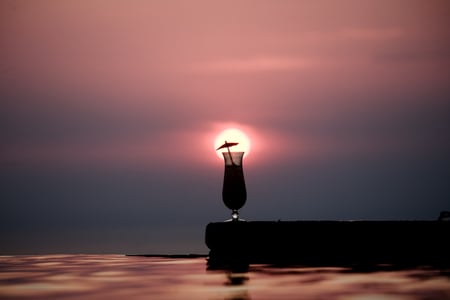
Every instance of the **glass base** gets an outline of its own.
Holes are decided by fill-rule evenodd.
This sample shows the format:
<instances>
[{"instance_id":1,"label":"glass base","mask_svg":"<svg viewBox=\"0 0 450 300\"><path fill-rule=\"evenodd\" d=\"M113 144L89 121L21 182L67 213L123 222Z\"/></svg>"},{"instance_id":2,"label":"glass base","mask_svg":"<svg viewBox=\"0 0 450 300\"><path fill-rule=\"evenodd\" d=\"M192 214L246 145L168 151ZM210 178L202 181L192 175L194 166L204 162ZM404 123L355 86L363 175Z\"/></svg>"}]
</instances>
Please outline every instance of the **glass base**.
<instances>
[{"instance_id":1,"label":"glass base","mask_svg":"<svg viewBox=\"0 0 450 300\"><path fill-rule=\"evenodd\" d=\"M237 219L228 219L223 222L246 222L246 220L244 219L239 218Z\"/></svg>"},{"instance_id":2,"label":"glass base","mask_svg":"<svg viewBox=\"0 0 450 300\"><path fill-rule=\"evenodd\" d=\"M237 210L232 210L232 218L225 221L226 222L234 221L232 222L241 221L245 221L244 219L240 219L239 216L239 214Z\"/></svg>"}]
</instances>

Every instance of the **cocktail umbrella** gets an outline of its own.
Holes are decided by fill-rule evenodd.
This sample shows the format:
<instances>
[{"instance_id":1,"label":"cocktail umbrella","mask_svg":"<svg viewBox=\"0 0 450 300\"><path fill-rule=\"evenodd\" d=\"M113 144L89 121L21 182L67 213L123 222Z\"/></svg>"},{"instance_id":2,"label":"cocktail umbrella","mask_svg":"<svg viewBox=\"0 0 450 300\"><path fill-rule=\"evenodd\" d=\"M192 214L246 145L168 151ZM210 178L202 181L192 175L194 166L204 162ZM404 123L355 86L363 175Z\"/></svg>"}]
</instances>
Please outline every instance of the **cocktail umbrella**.
<instances>
[{"instance_id":1,"label":"cocktail umbrella","mask_svg":"<svg viewBox=\"0 0 450 300\"><path fill-rule=\"evenodd\" d=\"M240 144L236 142L227 142L225 139L225 143L216 149L216 151L224 148L227 148L227 150L229 154L232 164L233 165L235 165L231 155L230 149L229 148L233 146Z\"/></svg>"},{"instance_id":2,"label":"cocktail umbrella","mask_svg":"<svg viewBox=\"0 0 450 300\"><path fill-rule=\"evenodd\" d=\"M216 151L226 147L227 148L231 147L232 146L238 145L240 143L234 142L229 142L225 141L225 143L216 149Z\"/></svg>"}]
</instances>

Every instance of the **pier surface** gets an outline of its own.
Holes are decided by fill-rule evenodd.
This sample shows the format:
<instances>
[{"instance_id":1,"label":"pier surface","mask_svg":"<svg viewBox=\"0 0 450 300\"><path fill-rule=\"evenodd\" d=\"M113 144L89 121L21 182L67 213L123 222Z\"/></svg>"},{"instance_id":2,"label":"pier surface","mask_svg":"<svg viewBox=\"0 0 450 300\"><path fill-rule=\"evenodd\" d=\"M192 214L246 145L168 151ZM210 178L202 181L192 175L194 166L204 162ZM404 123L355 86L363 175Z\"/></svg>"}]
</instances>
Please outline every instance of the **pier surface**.
<instances>
[{"instance_id":1,"label":"pier surface","mask_svg":"<svg viewBox=\"0 0 450 300\"><path fill-rule=\"evenodd\" d=\"M232 221L209 223L206 228L205 241L210 250L209 257L209 262L212 266L217 265L241 263L246 264L270 264L325 265L376 265L385 264L408 265L428 265L450 267L450 222L445 221L273 221Z\"/></svg>"}]
</instances>

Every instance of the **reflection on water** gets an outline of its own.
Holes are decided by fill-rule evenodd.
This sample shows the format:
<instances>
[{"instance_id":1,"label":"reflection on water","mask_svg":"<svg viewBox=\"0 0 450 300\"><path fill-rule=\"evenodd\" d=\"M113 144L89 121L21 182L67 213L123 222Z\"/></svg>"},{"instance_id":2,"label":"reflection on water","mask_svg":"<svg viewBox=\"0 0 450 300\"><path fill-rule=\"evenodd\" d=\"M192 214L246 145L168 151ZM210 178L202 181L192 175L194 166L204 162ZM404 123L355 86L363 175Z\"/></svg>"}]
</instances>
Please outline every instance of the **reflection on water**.
<instances>
[{"instance_id":1,"label":"reflection on water","mask_svg":"<svg viewBox=\"0 0 450 300\"><path fill-rule=\"evenodd\" d=\"M439 270L423 267L411 269L395 270L385 267L367 272L356 272L348 268L274 267L260 265L250 266L247 273L233 273L221 270L207 271L205 258L175 259L112 255L47 255L43 256L0 256L0 299L166 299L336 299L450 299L450 270Z\"/></svg>"}]
</instances>

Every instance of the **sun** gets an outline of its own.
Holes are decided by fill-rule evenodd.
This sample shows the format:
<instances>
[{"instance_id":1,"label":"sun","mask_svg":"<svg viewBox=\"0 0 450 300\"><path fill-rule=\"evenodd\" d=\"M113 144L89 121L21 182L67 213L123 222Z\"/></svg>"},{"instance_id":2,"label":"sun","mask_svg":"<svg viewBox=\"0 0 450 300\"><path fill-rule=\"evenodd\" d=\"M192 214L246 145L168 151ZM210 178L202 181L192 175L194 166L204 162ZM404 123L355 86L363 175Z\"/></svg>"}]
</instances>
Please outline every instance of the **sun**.
<instances>
[{"instance_id":1,"label":"sun","mask_svg":"<svg viewBox=\"0 0 450 300\"><path fill-rule=\"evenodd\" d=\"M215 150L226 142L231 143L238 143L237 145L230 148L231 151L238 152L245 152L244 156L246 156L250 153L251 143L249 137L242 131L236 128L231 128L221 131L216 137L214 143L214 150ZM221 153L227 149L222 149L216 151L217 156L222 159L223 157Z\"/></svg>"}]
</instances>

